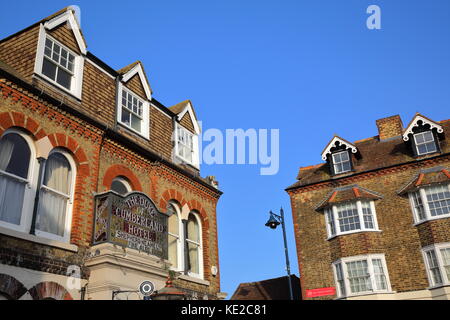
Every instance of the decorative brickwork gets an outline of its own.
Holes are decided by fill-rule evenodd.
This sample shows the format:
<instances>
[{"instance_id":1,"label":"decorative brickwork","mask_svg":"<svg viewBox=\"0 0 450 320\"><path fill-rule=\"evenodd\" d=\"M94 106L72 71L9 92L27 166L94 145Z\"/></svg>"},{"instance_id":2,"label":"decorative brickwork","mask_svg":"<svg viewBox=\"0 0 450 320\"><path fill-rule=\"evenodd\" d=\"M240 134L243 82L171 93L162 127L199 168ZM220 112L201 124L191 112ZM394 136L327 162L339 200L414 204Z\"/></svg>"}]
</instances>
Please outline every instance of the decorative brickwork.
<instances>
[{"instance_id":1,"label":"decorative brickwork","mask_svg":"<svg viewBox=\"0 0 450 320\"><path fill-rule=\"evenodd\" d=\"M26 132L36 143L48 138L52 148L61 148L70 153L76 165L76 175L73 198L70 243L60 243L56 241L34 241L33 236L25 232L18 232L18 237L0 233L0 272L2 265L15 266L33 274L44 273L60 277L67 276L68 266L75 265L80 267L82 279L89 281L90 271L85 265L91 245L94 215L94 194L109 190L113 179L119 175L127 178L133 189L147 194L164 213L169 200L176 200L182 205L186 204L201 217L202 233L204 281L197 282L184 279L175 280L178 285L193 294L197 293L214 298L220 290L220 274L211 275L211 266L219 267L216 207L221 192L199 176L198 169L187 169L172 162L173 134L176 114L155 100L150 101L150 138L146 139L123 126L117 125L116 102L117 82L124 70L115 71L89 53L84 57L83 78L81 100L77 98L34 73L39 36L41 24L66 11L65 9L10 37L0 41L0 137L7 129L14 128ZM55 281L40 281L28 291L33 299L73 299L66 289ZM65 23L50 30L43 28L44 32L79 55L80 50L73 30ZM26 290L20 283L21 279L15 279L0 274L0 291L14 299L22 297ZM139 76L135 75L124 85L142 98L147 99L144 88ZM192 119L188 113L182 120L182 125L193 131Z\"/></svg>"}]
</instances>

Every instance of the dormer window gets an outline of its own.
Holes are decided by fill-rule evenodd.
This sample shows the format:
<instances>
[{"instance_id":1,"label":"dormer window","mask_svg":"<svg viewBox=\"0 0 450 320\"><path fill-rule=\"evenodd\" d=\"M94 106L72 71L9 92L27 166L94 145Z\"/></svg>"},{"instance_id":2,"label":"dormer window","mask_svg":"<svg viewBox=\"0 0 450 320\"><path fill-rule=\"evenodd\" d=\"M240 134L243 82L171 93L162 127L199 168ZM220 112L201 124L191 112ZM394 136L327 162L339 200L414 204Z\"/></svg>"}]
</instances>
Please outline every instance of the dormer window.
<instances>
[{"instance_id":1,"label":"dormer window","mask_svg":"<svg viewBox=\"0 0 450 320\"><path fill-rule=\"evenodd\" d=\"M38 42L34 67L34 75L38 78L50 83L55 87L67 93L80 100L82 95L83 68L84 64L84 58L87 52L86 45L81 33L77 19L74 14L73 10L70 9L56 16L50 20L40 24ZM70 29L71 35L66 34L52 33L52 31L65 24ZM72 40L76 43L76 46L70 46L71 50L67 47ZM69 39L70 38L72 34L73 38Z\"/></svg>"},{"instance_id":2,"label":"dormer window","mask_svg":"<svg viewBox=\"0 0 450 320\"><path fill-rule=\"evenodd\" d=\"M176 155L188 163L192 164L194 156L195 149L194 148L194 135L186 129L179 125L177 125L177 131L176 129L177 134L176 147Z\"/></svg>"},{"instance_id":3,"label":"dormer window","mask_svg":"<svg viewBox=\"0 0 450 320\"><path fill-rule=\"evenodd\" d=\"M121 110L121 115L120 119L121 123L127 126L140 133L142 132L143 122L144 122L143 115L143 108L144 102L136 95L132 93L125 89L122 89Z\"/></svg>"},{"instance_id":4,"label":"dormer window","mask_svg":"<svg viewBox=\"0 0 450 320\"><path fill-rule=\"evenodd\" d=\"M432 131L427 131L415 134L414 135L414 139L416 150L418 155L423 155L436 152L437 150L436 144Z\"/></svg>"},{"instance_id":5,"label":"dormer window","mask_svg":"<svg viewBox=\"0 0 450 320\"><path fill-rule=\"evenodd\" d=\"M332 175L336 175L352 171L352 160L351 153L356 155L360 157L358 150L356 146L345 140L337 136L333 136L335 137L328 143L327 147L323 150L322 155L322 159L327 161Z\"/></svg>"},{"instance_id":6,"label":"dormer window","mask_svg":"<svg viewBox=\"0 0 450 320\"><path fill-rule=\"evenodd\" d=\"M439 140L444 138L444 130L440 124L418 113L417 113L408 126L404 131L402 136L404 141L409 141L414 156L421 156L434 153L440 151L439 146Z\"/></svg>"},{"instance_id":7,"label":"dormer window","mask_svg":"<svg viewBox=\"0 0 450 320\"><path fill-rule=\"evenodd\" d=\"M351 164L349 155L347 150L342 152L340 152L332 154L333 163L334 169L335 174L338 174L346 172L351 170Z\"/></svg>"},{"instance_id":8,"label":"dormer window","mask_svg":"<svg viewBox=\"0 0 450 320\"><path fill-rule=\"evenodd\" d=\"M42 74L52 81L60 85L69 90L71 90L72 84L72 80L74 76L74 72L75 56L70 50L53 40L47 37L45 43L44 57L42 67Z\"/></svg>"}]
</instances>

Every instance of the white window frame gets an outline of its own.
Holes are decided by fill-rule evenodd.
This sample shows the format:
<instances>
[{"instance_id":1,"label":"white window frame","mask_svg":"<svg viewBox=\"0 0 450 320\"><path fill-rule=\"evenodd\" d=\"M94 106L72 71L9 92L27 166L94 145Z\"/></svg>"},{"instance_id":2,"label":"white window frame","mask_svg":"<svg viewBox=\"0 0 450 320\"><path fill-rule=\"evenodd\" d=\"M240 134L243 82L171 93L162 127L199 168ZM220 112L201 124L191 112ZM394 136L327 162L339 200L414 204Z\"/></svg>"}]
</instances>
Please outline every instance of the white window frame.
<instances>
[{"instance_id":1,"label":"white window frame","mask_svg":"<svg viewBox=\"0 0 450 320\"><path fill-rule=\"evenodd\" d=\"M5 131L0 137L2 137L8 134L16 134L22 137L26 142L30 150L30 158L29 162L28 175L27 180L8 173L1 173L18 180L24 181L26 183L25 188L20 225L17 225L3 221L0 221L0 226L21 232L28 233L31 227L34 204L34 199L36 192L36 185L38 178L39 164L37 160L37 156L36 147L33 139L25 133L19 130L13 128Z\"/></svg>"},{"instance_id":2,"label":"white window frame","mask_svg":"<svg viewBox=\"0 0 450 320\"><path fill-rule=\"evenodd\" d=\"M148 140L149 138L149 120L150 116L149 111L150 107L149 102L127 88L125 86L123 83L119 82L118 89L118 96L116 110L117 108L117 121L120 125L133 132L143 137ZM123 91L125 91L129 94L138 99L143 104L142 107L143 108L142 113L141 131L136 130L130 126L122 122L122 99Z\"/></svg>"},{"instance_id":3,"label":"white window frame","mask_svg":"<svg viewBox=\"0 0 450 320\"><path fill-rule=\"evenodd\" d=\"M114 178L111 183L111 187L112 189L112 184L116 181L122 183L126 189L128 193L132 191L133 191L131 186L129 182L124 178L120 176Z\"/></svg>"},{"instance_id":4,"label":"white window frame","mask_svg":"<svg viewBox=\"0 0 450 320\"><path fill-rule=\"evenodd\" d=\"M331 154L333 169L335 175L336 175L352 171L352 167L351 156L347 149L343 151L337 152ZM338 164L345 163L343 162L336 163L335 160L334 156L337 155L341 154L345 153L346 153L348 157L348 161L344 161L347 162L349 162L350 166L351 167L347 170L338 172L336 170L336 165Z\"/></svg>"},{"instance_id":5,"label":"white window frame","mask_svg":"<svg viewBox=\"0 0 450 320\"><path fill-rule=\"evenodd\" d=\"M355 233L364 232L380 232L381 230L379 229L374 201L372 199L371 201L357 200L356 205L358 213L358 217L360 226L360 229L345 231L341 232L339 223L338 208L339 206L348 204L349 202L346 202L329 207L325 208L324 213L328 238L328 240L338 236ZM364 223L363 210L362 203L369 203L372 215L374 228L366 228ZM334 222L334 226L335 232L333 233L330 226L330 221L328 215L332 215ZM354 201L350 203L356 203Z\"/></svg>"},{"instance_id":6,"label":"white window frame","mask_svg":"<svg viewBox=\"0 0 450 320\"><path fill-rule=\"evenodd\" d=\"M426 191L427 189L439 186L445 186L450 192L450 184L435 184L421 188L408 194L412 211L413 212L414 224L417 225L427 221L442 219L446 218L450 218L450 213L434 216L431 215L431 212L427 198L427 194ZM417 192L419 194L422 204L424 211L425 219L420 219L419 214L415 206L414 199L415 193L417 196Z\"/></svg>"},{"instance_id":7,"label":"white window frame","mask_svg":"<svg viewBox=\"0 0 450 320\"><path fill-rule=\"evenodd\" d=\"M193 133L181 125L177 122L175 122L175 156L182 161L187 163L197 168L199 168L199 148L198 135ZM179 132L180 130L184 132L186 134L190 135L190 136L192 140L192 151L191 149L192 156L192 160L190 160L180 155L179 144Z\"/></svg>"},{"instance_id":8,"label":"white window frame","mask_svg":"<svg viewBox=\"0 0 450 320\"><path fill-rule=\"evenodd\" d=\"M421 132L419 133L413 134L414 141L414 145L416 149L417 155L421 156L424 155L431 154L437 152L438 152L438 147L437 142L432 131L430 130L428 131ZM432 138L432 141L425 142L420 144L420 145L425 144L427 144L433 142L434 144L435 150L433 151L428 152L420 153L419 148L419 144L417 142L417 136L419 135L423 135L426 133L430 133Z\"/></svg>"},{"instance_id":9,"label":"white window frame","mask_svg":"<svg viewBox=\"0 0 450 320\"><path fill-rule=\"evenodd\" d=\"M53 37L46 33L44 26L41 23L40 28L37 50L34 71L36 75L60 89L68 93L73 96L79 100L81 100L82 92L83 72L84 62L84 56L76 53L72 50L67 47ZM68 89L58 83L54 80L48 77L42 73L43 61L44 61L45 43L47 38L54 42L66 50L70 53L75 57L73 74L71 83L71 87L72 88Z\"/></svg>"},{"instance_id":10,"label":"white window frame","mask_svg":"<svg viewBox=\"0 0 450 320\"><path fill-rule=\"evenodd\" d=\"M350 297L366 295L371 294L388 293L392 293L391 282L390 284L389 273L384 254L371 254L367 255L362 255L347 257L339 259L332 263L332 267L336 288L337 288L336 293L338 298L346 298ZM370 278L372 290L365 291L356 293L351 293L351 288L348 273L347 267L346 263L357 261L362 260L367 260L368 270ZM381 260L385 278L386 280L386 289L384 290L376 288L376 279L372 259L377 259ZM340 264L342 271L345 289L345 293L342 293L339 286L336 269L336 264Z\"/></svg>"},{"instance_id":11,"label":"white window frame","mask_svg":"<svg viewBox=\"0 0 450 320\"><path fill-rule=\"evenodd\" d=\"M66 150L59 148L54 148L49 154L49 158L52 153L59 153L63 155L68 161L71 167L71 179L70 192L67 203L65 217L65 222L64 235L60 236L50 233L42 231L36 228L35 232L36 236L44 238L58 241L68 243L70 242L71 230L73 210L74 197L76 180L77 173L76 168L76 164L73 158ZM50 190L55 193L61 194L61 193L46 186L42 184L41 188L44 188ZM44 176L41 178L44 179Z\"/></svg>"},{"instance_id":12,"label":"white window frame","mask_svg":"<svg viewBox=\"0 0 450 320\"><path fill-rule=\"evenodd\" d=\"M174 209L178 219L177 218L178 226L178 236L169 232L167 233L170 235L177 238L177 259L178 265L172 265L170 268L171 270L179 272L183 271L184 263L184 253L183 246L184 240L183 242L184 236L183 225L181 217L181 211L179 205L173 201L169 201L169 205L172 205Z\"/></svg>"},{"instance_id":13,"label":"white window frame","mask_svg":"<svg viewBox=\"0 0 450 320\"><path fill-rule=\"evenodd\" d=\"M445 243L439 243L435 244L422 248L422 253L426 269L428 280L430 285L430 289L433 288L450 285L450 279L447 275L446 271L445 271L443 259L441 251L443 249L450 249L450 241ZM435 283L432 274L430 267L429 261L426 253L429 251L434 251L438 264L438 268L442 281L443 282L439 284Z\"/></svg>"},{"instance_id":14,"label":"white window frame","mask_svg":"<svg viewBox=\"0 0 450 320\"><path fill-rule=\"evenodd\" d=\"M193 211L192 210L189 214L189 215L193 215L197 222L199 231L199 241L198 243L193 241L189 239L187 239L187 235L184 234L184 239L183 243L185 244L183 250L183 254L187 248L186 242L189 242L197 245L198 247L198 257L199 269L199 273L188 272L188 275L195 278L203 279L204 270L203 269L203 247L202 226L201 221L197 212Z\"/></svg>"}]
</instances>

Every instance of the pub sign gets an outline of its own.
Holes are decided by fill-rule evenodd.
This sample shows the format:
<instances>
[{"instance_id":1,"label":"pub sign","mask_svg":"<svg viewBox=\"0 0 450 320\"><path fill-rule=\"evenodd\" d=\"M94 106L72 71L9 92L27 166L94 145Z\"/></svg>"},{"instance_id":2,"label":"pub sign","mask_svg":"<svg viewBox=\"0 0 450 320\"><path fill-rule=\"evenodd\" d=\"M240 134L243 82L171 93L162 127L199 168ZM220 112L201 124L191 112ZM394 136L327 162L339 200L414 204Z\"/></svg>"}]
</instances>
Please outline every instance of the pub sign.
<instances>
[{"instance_id":1,"label":"pub sign","mask_svg":"<svg viewBox=\"0 0 450 320\"><path fill-rule=\"evenodd\" d=\"M168 215L159 211L151 199L141 192L133 192L123 196L111 191L105 193L100 194L95 197L95 219L93 244L108 242L144 252L164 259L168 259Z\"/></svg>"}]
</instances>

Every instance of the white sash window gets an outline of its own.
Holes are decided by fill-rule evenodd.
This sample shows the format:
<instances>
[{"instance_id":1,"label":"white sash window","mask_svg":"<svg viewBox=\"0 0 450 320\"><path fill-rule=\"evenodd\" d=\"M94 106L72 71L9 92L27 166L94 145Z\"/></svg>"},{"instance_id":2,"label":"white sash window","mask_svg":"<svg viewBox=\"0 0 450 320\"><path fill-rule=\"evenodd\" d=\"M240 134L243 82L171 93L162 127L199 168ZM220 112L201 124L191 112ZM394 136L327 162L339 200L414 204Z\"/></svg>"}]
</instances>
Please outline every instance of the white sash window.
<instances>
[{"instance_id":1,"label":"white sash window","mask_svg":"<svg viewBox=\"0 0 450 320\"><path fill-rule=\"evenodd\" d=\"M50 154L46 162L44 175L40 192L40 197L36 221L36 235L38 235L56 240L69 241L70 237L71 213L72 202L75 172L74 171L75 165L69 161L70 157L67 153L58 150Z\"/></svg>"}]
</instances>

